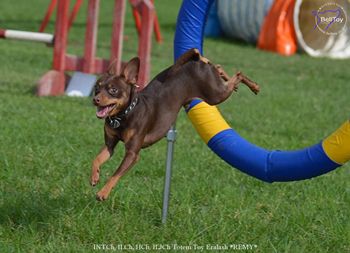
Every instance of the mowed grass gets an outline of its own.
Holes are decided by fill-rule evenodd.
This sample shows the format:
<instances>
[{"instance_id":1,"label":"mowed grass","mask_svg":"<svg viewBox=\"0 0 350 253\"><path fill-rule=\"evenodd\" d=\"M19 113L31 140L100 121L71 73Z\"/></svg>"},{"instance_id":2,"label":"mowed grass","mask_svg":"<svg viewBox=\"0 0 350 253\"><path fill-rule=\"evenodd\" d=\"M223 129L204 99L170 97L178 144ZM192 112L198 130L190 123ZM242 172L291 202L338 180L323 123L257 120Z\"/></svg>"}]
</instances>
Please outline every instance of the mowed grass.
<instances>
[{"instance_id":1,"label":"mowed grass","mask_svg":"<svg viewBox=\"0 0 350 253\"><path fill-rule=\"evenodd\" d=\"M96 119L95 110L89 98L47 97L38 98L34 94L36 81L51 67L52 49L41 44L4 40L0 40L0 244L0 252L96 252L96 245L140 244L151 248L147 252L158 252L152 244L192 246L243 244L257 245L251 252L350 252L350 180L349 165L317 178L298 182L266 184L244 174L226 164L211 152L199 138L184 112L180 112L177 123L178 135L175 148L169 217L165 226L160 223L166 151L166 140L161 141L150 148L142 151L140 162L124 177L105 203L95 201L95 193L114 171L123 154L123 146L119 146L115 155L102 169L101 183L95 188L89 187L90 165L103 143L103 122ZM225 118L244 138L267 149L299 149L319 142L349 118L349 60L315 59L303 54L287 57L256 50L253 46L226 40L207 39L205 43L205 55L215 63L220 63L230 74L239 69L261 85L262 92L256 97L244 86L219 107ZM16 1L2 0L0 6L0 27L27 30L37 30L49 1ZM152 52L152 76L172 63L172 47L176 18L181 1L163 0L156 1L164 42L161 46L154 42ZM112 18L112 1L101 1L98 55L108 58ZM69 36L69 53L82 54L83 48L86 2ZM136 54L137 38L131 14L128 8L123 60L127 60ZM51 21L47 31L52 31L54 25ZM173 248L164 251L173 252Z\"/></svg>"}]
</instances>

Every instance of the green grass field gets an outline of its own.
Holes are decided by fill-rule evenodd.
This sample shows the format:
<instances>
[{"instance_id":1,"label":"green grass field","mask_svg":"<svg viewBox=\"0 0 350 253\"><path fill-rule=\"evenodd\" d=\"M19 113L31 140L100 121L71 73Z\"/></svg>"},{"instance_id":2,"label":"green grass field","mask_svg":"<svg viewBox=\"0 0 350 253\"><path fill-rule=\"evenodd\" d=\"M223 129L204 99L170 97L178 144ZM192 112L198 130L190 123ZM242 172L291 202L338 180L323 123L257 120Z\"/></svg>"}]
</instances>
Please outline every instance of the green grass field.
<instances>
[{"instance_id":1,"label":"green grass field","mask_svg":"<svg viewBox=\"0 0 350 253\"><path fill-rule=\"evenodd\" d=\"M249 244L255 247L247 252L350 252L350 180L349 165L315 179L297 182L267 184L248 176L229 166L212 153L199 138L184 112L180 112L177 123L178 135L176 144L169 215L166 226L160 223L166 150L166 139L141 152L141 161L124 177L106 202L100 203L95 200L95 193L114 171L124 151L121 144L113 158L103 167L101 181L97 188L89 187L90 164L103 143L103 122L96 119L94 107L89 99L61 97L36 97L34 93L36 82L52 65L52 49L41 44L4 40L0 41L0 252L100 252L99 247L114 247L118 251L118 245L140 245L149 252L194 252L194 245L205 246L203 252L219 252L206 249L206 245L232 245ZM297 149L314 144L327 136L349 117L349 60L340 61L325 59L315 59L303 54L287 57L256 50L253 46L226 40L206 39L205 44L205 55L215 63L220 63L230 73L240 69L261 85L262 91L255 97L245 86L219 107L225 118L243 137L256 144L269 149ZM13 29L37 30L49 1L18 1L2 0L0 4L0 26ZM160 45L154 43L152 54L152 76L172 63L172 44L177 14L181 0L156 0L161 27L165 42ZM101 7L98 54L108 58L112 18L112 1L101 1ZM83 48L86 2L70 34L68 52L81 55ZM123 59L127 60L136 54L137 38L129 8L126 20L126 39ZM156 244L172 249L157 250ZM52 21L47 31L52 31L54 25ZM179 246L175 251L174 243Z\"/></svg>"}]
</instances>

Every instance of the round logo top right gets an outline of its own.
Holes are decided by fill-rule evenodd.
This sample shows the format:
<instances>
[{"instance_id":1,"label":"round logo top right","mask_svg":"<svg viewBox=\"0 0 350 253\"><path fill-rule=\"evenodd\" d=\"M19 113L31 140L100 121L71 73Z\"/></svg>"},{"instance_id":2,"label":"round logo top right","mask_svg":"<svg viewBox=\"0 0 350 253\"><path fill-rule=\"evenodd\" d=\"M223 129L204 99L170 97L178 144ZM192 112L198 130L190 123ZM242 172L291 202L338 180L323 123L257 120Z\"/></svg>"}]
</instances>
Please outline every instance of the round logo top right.
<instances>
[{"instance_id":1,"label":"round logo top right","mask_svg":"<svg viewBox=\"0 0 350 253\"><path fill-rule=\"evenodd\" d=\"M347 27L347 14L344 8L339 3L330 2L322 5L316 10L312 10L312 14L314 17L315 23L313 29L317 29L323 33L329 35L337 35L345 31Z\"/></svg>"}]
</instances>

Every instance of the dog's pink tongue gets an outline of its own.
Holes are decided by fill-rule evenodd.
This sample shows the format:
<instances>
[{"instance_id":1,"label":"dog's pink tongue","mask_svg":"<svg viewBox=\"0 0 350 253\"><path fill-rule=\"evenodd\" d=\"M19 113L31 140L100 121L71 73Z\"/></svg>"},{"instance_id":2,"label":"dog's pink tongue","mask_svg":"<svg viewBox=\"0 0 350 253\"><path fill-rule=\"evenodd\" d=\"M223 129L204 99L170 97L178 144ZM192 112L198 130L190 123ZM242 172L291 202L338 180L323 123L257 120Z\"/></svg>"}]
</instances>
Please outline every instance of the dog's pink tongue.
<instances>
[{"instance_id":1,"label":"dog's pink tongue","mask_svg":"<svg viewBox=\"0 0 350 253\"><path fill-rule=\"evenodd\" d=\"M109 107L107 106L105 107L98 107L96 112L96 116L99 118L103 118L106 117L109 110Z\"/></svg>"}]
</instances>

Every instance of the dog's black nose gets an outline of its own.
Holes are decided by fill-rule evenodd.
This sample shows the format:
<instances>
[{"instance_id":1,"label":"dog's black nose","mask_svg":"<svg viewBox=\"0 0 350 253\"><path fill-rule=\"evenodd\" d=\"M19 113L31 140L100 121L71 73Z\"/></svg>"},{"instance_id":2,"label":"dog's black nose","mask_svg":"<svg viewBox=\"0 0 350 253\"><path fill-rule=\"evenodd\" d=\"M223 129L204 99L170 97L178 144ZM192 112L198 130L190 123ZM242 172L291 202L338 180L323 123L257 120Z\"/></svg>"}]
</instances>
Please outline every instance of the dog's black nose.
<instances>
[{"instance_id":1,"label":"dog's black nose","mask_svg":"<svg viewBox=\"0 0 350 253\"><path fill-rule=\"evenodd\" d=\"M100 102L100 100L96 95L93 99L93 103L96 105L98 105Z\"/></svg>"}]
</instances>

